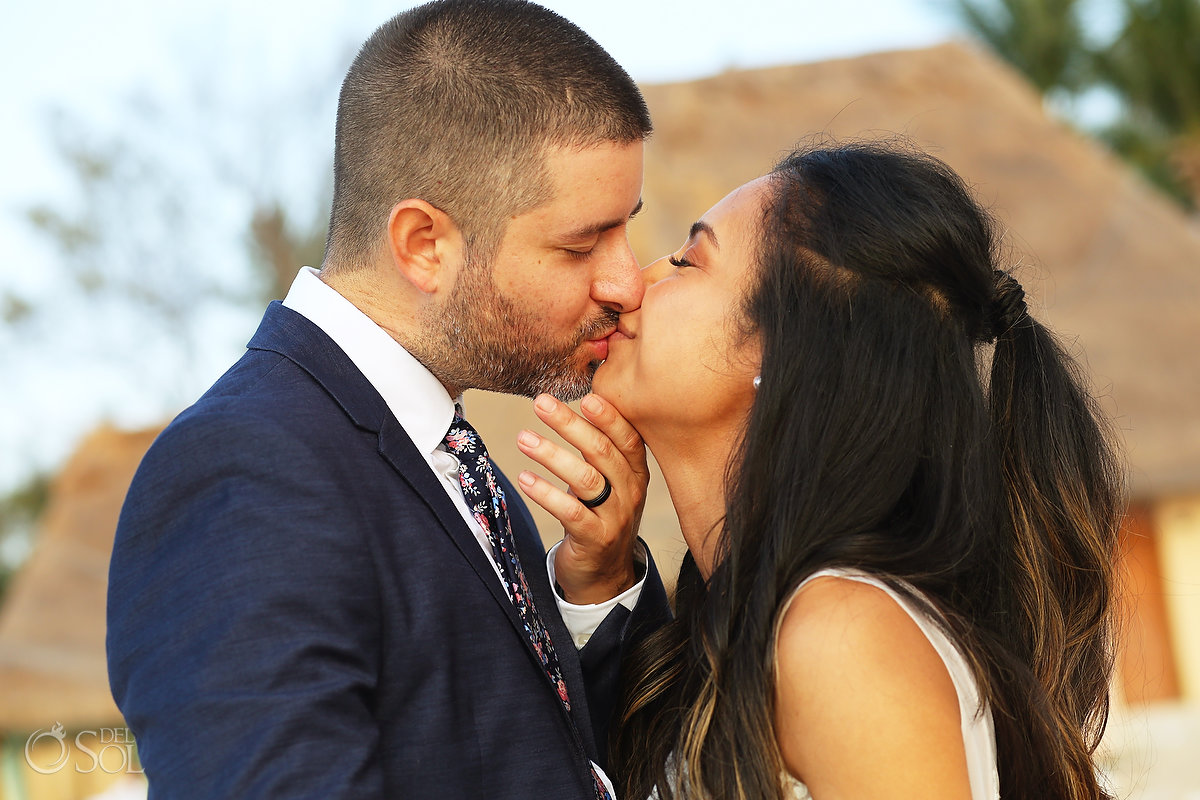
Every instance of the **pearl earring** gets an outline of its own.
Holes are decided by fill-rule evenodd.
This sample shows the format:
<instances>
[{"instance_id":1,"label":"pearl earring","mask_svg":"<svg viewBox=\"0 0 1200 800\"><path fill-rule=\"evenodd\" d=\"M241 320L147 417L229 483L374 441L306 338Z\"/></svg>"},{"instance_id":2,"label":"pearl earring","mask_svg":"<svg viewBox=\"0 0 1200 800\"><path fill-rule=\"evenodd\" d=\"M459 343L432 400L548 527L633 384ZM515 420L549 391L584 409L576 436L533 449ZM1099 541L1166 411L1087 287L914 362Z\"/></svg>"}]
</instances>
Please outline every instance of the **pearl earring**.
<instances>
[{"instance_id":1,"label":"pearl earring","mask_svg":"<svg viewBox=\"0 0 1200 800\"><path fill-rule=\"evenodd\" d=\"M762 381L762 376L758 374L753 380L753 385L755 389L760 388Z\"/></svg>"}]
</instances>

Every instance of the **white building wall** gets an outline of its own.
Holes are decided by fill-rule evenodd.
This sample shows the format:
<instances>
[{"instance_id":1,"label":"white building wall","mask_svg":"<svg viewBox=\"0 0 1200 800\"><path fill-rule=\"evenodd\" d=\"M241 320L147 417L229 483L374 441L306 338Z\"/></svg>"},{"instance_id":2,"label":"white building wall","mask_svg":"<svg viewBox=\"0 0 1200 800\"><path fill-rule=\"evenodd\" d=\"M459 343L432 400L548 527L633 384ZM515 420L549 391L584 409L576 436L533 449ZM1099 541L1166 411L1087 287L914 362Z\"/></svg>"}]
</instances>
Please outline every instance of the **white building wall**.
<instances>
[{"instance_id":1,"label":"white building wall","mask_svg":"<svg viewBox=\"0 0 1200 800\"><path fill-rule=\"evenodd\" d=\"M1168 619L1173 641L1182 693L1185 701L1200 702L1200 495L1161 500L1155 507L1155 521L1159 536L1158 547Z\"/></svg>"}]
</instances>

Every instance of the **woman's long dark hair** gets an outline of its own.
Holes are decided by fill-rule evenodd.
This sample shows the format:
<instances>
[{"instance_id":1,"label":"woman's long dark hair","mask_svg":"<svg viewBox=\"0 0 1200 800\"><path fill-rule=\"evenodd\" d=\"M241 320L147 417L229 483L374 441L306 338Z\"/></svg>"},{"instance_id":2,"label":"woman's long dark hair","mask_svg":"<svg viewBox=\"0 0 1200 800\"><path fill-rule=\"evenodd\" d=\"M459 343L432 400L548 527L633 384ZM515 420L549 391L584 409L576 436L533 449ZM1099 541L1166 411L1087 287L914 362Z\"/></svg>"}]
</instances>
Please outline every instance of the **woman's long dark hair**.
<instances>
[{"instance_id":1,"label":"woman's long dark hair","mask_svg":"<svg viewBox=\"0 0 1200 800\"><path fill-rule=\"evenodd\" d=\"M612 747L613 765L626 797L641 800L657 785L663 798L780 798L782 763L774 732L774 631L781 607L804 578L825 566L855 567L916 588L933 606L969 663L995 721L1002 795L1007 798L1104 798L1091 758L1106 721L1111 658L1112 575L1123 496L1121 466L1109 442L1106 425L1072 361L1048 330L1026 313L1011 279L997 268L999 245L992 220L953 171L935 158L896 144L857 143L794 152L774 169L761 231L758 275L738 321L763 344L762 378L739 451L732 458L717 565L706 583L688 556L677 580L677 619L646 642L626 668L624 705Z\"/></svg>"}]
</instances>

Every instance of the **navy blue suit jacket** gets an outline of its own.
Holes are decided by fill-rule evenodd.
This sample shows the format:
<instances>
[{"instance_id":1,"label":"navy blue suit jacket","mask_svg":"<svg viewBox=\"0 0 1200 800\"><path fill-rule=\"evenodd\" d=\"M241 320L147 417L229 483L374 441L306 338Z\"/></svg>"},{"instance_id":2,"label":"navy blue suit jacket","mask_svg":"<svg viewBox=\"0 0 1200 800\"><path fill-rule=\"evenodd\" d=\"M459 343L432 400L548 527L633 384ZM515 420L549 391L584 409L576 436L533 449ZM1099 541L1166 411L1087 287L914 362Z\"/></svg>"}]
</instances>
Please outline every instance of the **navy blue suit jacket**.
<instances>
[{"instance_id":1,"label":"navy blue suit jacket","mask_svg":"<svg viewBox=\"0 0 1200 800\"><path fill-rule=\"evenodd\" d=\"M518 552L559 656L573 703L568 715L549 683L487 558L426 462L372 386L325 333L299 314L273 302L242 359L159 436L137 471L122 511L110 570L107 648L112 693L136 737L153 798L593 798L587 760L603 763L603 740L613 708L619 659L636 636L667 619L666 597L652 562L637 609L615 609L582 651L576 651L556 607L544 566L545 551L520 496L503 476Z\"/></svg>"}]
</instances>

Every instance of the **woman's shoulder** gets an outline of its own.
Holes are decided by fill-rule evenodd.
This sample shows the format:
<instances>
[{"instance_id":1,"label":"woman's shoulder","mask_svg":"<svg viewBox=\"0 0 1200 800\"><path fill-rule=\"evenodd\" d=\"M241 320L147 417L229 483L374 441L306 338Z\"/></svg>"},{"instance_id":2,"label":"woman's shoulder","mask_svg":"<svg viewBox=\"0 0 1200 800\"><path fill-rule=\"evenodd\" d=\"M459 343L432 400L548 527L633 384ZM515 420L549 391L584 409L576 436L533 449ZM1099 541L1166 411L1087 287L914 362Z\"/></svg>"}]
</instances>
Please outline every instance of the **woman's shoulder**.
<instances>
[{"instance_id":1,"label":"woman's shoulder","mask_svg":"<svg viewBox=\"0 0 1200 800\"><path fill-rule=\"evenodd\" d=\"M953 683L942 659L927 633L932 623L913 603L879 578L856 572L830 570L815 574L798 588L780 615L776 645L776 653L781 675L796 671L836 679L850 667L859 678L900 679L918 681L946 691L958 708Z\"/></svg>"},{"instance_id":2,"label":"woman's shoulder","mask_svg":"<svg viewBox=\"0 0 1200 800\"><path fill-rule=\"evenodd\" d=\"M801 585L781 614L776 644L776 726L787 769L816 791L822 782L831 781L844 788L847 780L861 794L879 790L870 773L886 775L891 786L903 785L906 774L917 780L921 773L935 772L943 778L934 785L965 785L966 777L958 691L942 657L902 596L876 578L848 572L818 573Z\"/></svg>"}]
</instances>

